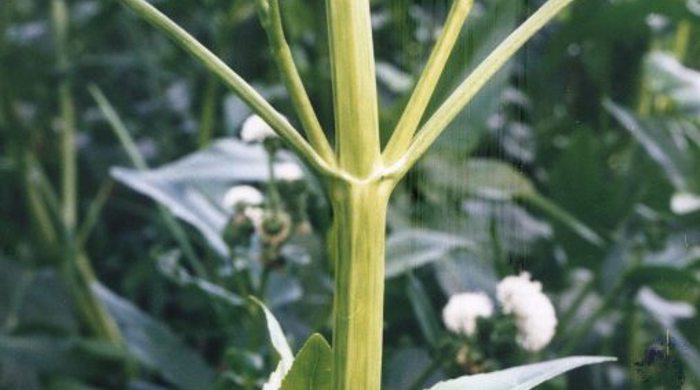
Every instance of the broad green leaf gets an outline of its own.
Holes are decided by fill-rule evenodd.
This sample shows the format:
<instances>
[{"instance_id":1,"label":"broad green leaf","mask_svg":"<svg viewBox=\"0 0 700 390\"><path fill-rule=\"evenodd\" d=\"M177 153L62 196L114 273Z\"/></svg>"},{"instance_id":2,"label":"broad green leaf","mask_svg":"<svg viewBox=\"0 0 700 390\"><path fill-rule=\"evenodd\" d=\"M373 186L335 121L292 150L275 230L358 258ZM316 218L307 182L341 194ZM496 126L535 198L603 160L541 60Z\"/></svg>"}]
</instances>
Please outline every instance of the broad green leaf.
<instances>
[{"instance_id":1,"label":"broad green leaf","mask_svg":"<svg viewBox=\"0 0 700 390\"><path fill-rule=\"evenodd\" d=\"M332 384L332 354L331 347L322 336L314 333L304 345L297 355L291 368L287 373L282 383L281 390L326 390L331 388Z\"/></svg>"},{"instance_id":2,"label":"broad green leaf","mask_svg":"<svg viewBox=\"0 0 700 390\"><path fill-rule=\"evenodd\" d=\"M219 285L198 277L192 275L185 267L181 266L179 262L180 258L180 252L176 250L166 253L159 257L157 262L158 268L166 277L181 286L190 286L194 287L198 290L210 297L224 302L233 306L241 306L244 302L243 298L236 294Z\"/></svg>"},{"instance_id":3,"label":"broad green leaf","mask_svg":"<svg viewBox=\"0 0 700 390\"><path fill-rule=\"evenodd\" d=\"M36 334L21 336L12 336L0 335L0 361L6 362L32 368L44 373L63 374L81 378L97 378L110 373L119 362L124 360L125 356L120 354L114 346L111 351L106 351L107 347L97 348L93 346L97 341L73 337L54 337Z\"/></svg>"},{"instance_id":4,"label":"broad green leaf","mask_svg":"<svg viewBox=\"0 0 700 390\"><path fill-rule=\"evenodd\" d=\"M272 346L281 358L275 370L271 373L270 377L264 386L262 390L278 390L282 383L282 380L291 368L294 362L294 356L280 325L272 312L262 302L255 298L251 298L254 302L260 306L264 313Z\"/></svg>"},{"instance_id":5,"label":"broad green leaf","mask_svg":"<svg viewBox=\"0 0 700 390\"><path fill-rule=\"evenodd\" d=\"M474 249L476 244L465 238L440 232L423 229L412 229L398 232L390 236L387 241L386 256L386 278L389 279L400 275L413 269L421 267L444 258L449 252L459 249Z\"/></svg>"},{"instance_id":6,"label":"broad green leaf","mask_svg":"<svg viewBox=\"0 0 700 390\"><path fill-rule=\"evenodd\" d=\"M436 158L428 158L424 166L430 174L431 183L444 190L459 195L464 194L497 201L509 201L522 200L538 208L576 233L584 239L596 245L600 245L604 242L596 233L582 222L537 192L533 183L525 176L510 165L499 160L474 158L460 164L447 164Z\"/></svg>"},{"instance_id":7,"label":"broad green leaf","mask_svg":"<svg viewBox=\"0 0 700 390\"><path fill-rule=\"evenodd\" d=\"M267 155L261 145L249 145L235 139L222 139L208 148L156 169L146 171L113 167L111 174L115 179L136 191L151 198L165 207L176 216L195 227L207 240L210 245L219 254L227 258L229 251L221 236L230 212L224 209L222 201L226 191L236 184L263 182L268 180ZM278 162L297 161L287 153Z\"/></svg>"},{"instance_id":8,"label":"broad green leaf","mask_svg":"<svg viewBox=\"0 0 700 390\"><path fill-rule=\"evenodd\" d=\"M647 120L640 118L633 112L611 101L607 101L603 104L607 110L620 124L624 128L629 131L644 148L648 154L664 171L668 175L668 179L679 192L698 190L697 167L700 161L693 153L689 142L678 142L678 136L672 132L679 124L671 120Z\"/></svg>"},{"instance_id":9,"label":"broad green leaf","mask_svg":"<svg viewBox=\"0 0 700 390\"><path fill-rule=\"evenodd\" d=\"M464 377L439 383L429 390L528 390L565 372L582 366L612 361L617 359L609 357L569 357L535 364L526 365L495 372Z\"/></svg>"},{"instance_id":10,"label":"broad green leaf","mask_svg":"<svg viewBox=\"0 0 700 390\"><path fill-rule=\"evenodd\" d=\"M157 372L170 382L184 389L200 389L207 388L214 380L214 371L176 335L165 325L143 312L131 303L101 285L93 285L93 291L104 303L107 309L116 321L124 338L128 350L132 356L145 366Z\"/></svg>"}]
</instances>

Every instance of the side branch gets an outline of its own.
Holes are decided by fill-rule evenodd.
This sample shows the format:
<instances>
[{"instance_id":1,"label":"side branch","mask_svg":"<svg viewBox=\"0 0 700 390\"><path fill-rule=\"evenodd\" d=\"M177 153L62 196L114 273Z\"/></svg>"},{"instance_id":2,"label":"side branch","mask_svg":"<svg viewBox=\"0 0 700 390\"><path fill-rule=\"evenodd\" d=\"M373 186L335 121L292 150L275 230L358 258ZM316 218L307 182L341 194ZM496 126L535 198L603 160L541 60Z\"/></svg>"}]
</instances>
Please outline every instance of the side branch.
<instances>
[{"instance_id":1,"label":"side branch","mask_svg":"<svg viewBox=\"0 0 700 390\"><path fill-rule=\"evenodd\" d=\"M441 34L434 48L406 107L384 151L383 155L385 162L392 162L399 158L406 150L410 144L423 116L446 64L452 52L463 25L473 6L473 0L454 0Z\"/></svg>"},{"instance_id":2,"label":"side branch","mask_svg":"<svg viewBox=\"0 0 700 390\"><path fill-rule=\"evenodd\" d=\"M141 17L165 33L216 75L242 99L251 109L263 119L303 158L322 173L335 175L333 166L326 163L308 143L286 119L283 115L277 111L250 85L218 57L210 51L183 29L161 12L144 0L117 0L133 10Z\"/></svg>"},{"instance_id":3,"label":"side branch","mask_svg":"<svg viewBox=\"0 0 700 390\"><path fill-rule=\"evenodd\" d=\"M565 7L574 0L548 0L545 4L504 40L445 101L428 120L423 126L404 155L395 163L394 170L401 173L405 173L420 159L439 136L478 92L505 64L534 34L540 30Z\"/></svg>"},{"instance_id":4,"label":"side branch","mask_svg":"<svg viewBox=\"0 0 700 390\"><path fill-rule=\"evenodd\" d=\"M273 55L278 65L282 79L289 93L293 104L308 138L311 144L320 155L327 163L332 164L335 160L335 155L324 132L312 105L296 66L290 49L285 37L282 22L279 0L256 0L261 22L269 38Z\"/></svg>"}]
</instances>

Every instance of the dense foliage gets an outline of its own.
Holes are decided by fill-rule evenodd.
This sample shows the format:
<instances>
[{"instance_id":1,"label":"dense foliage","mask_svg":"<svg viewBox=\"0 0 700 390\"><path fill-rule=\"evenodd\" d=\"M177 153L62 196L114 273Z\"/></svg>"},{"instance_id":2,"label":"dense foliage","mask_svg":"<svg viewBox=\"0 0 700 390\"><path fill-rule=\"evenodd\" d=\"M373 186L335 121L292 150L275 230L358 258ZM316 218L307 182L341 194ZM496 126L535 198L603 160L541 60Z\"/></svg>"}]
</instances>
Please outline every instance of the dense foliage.
<instances>
[{"instance_id":1,"label":"dense foliage","mask_svg":"<svg viewBox=\"0 0 700 390\"><path fill-rule=\"evenodd\" d=\"M240 132L251 111L167 39L113 1L81 0L4 0L0 5L0 304L0 389L168 388L260 388L278 364L279 354L270 344L263 310L247 296L256 295L274 312L296 352L313 331L329 335L333 265L324 253L332 214L317 181L308 170L270 186L270 170L301 166L297 159L270 140L261 145L242 142ZM546 385L552 388L601 389L700 386L700 170L700 72L700 3L696 0L578 0L484 89L395 192L389 212L384 379L385 389L421 389L447 378L504 368L572 354L617 356L618 362L579 370ZM269 53L252 0L162 1L153 2L233 66L292 121L296 120ZM377 0L373 11L382 129L392 130L450 6L447 1ZM527 270L554 304L558 323L553 341L542 351L528 352L517 344L512 320L478 321L478 337L451 334L442 323L442 310L451 295L478 290L494 298L500 279ZM324 7L300 0L283 1L288 39L323 126L330 129L333 119ZM433 100L438 104L539 1L485 0L477 4ZM231 187L242 183L281 197L276 207L284 208L288 220L258 228L222 202ZM325 354L323 340L312 339L305 354ZM65 136L67 128L75 128L75 139ZM76 158L77 175L68 174Z\"/></svg>"}]
</instances>

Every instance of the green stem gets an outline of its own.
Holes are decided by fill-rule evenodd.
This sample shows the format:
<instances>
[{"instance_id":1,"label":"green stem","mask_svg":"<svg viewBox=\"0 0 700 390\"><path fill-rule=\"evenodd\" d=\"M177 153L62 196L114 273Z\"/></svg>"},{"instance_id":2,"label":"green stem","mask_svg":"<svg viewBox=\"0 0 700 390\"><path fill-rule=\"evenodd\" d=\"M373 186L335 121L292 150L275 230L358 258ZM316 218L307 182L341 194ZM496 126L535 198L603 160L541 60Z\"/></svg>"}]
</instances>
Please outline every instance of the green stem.
<instances>
[{"instance_id":1,"label":"green stem","mask_svg":"<svg viewBox=\"0 0 700 390\"><path fill-rule=\"evenodd\" d=\"M395 161L409 146L418 127L446 64L458 39L463 25L473 6L473 0L454 0L441 34L434 48L406 107L383 154L385 161Z\"/></svg>"},{"instance_id":2,"label":"green stem","mask_svg":"<svg viewBox=\"0 0 700 390\"><path fill-rule=\"evenodd\" d=\"M313 148L298 132L283 115L276 110L250 85L218 57L178 25L154 7L144 0L117 0L130 8L141 17L166 34L219 78L235 93L258 115L274 129L291 147L301 157L320 172L329 175L336 175L332 165L325 162Z\"/></svg>"},{"instance_id":3,"label":"green stem","mask_svg":"<svg viewBox=\"0 0 700 390\"><path fill-rule=\"evenodd\" d=\"M211 74L207 79L204 94L202 110L201 109L199 136L199 145L200 149L206 148L210 144L213 137L216 112L218 84L216 78Z\"/></svg>"},{"instance_id":4,"label":"green stem","mask_svg":"<svg viewBox=\"0 0 700 390\"><path fill-rule=\"evenodd\" d=\"M427 121L420 130L406 153L396 162L405 171L411 168L423 155L445 129L471 100L484 86L531 37L541 29L564 8L574 0L548 0L545 4L505 39L460 85L446 100Z\"/></svg>"},{"instance_id":5,"label":"green stem","mask_svg":"<svg viewBox=\"0 0 700 390\"><path fill-rule=\"evenodd\" d=\"M66 228L71 230L75 227L77 219L77 179L76 134L75 110L68 73L71 68L67 51L68 27L69 22L67 5L64 0L52 0L52 17L55 36L57 64L62 77L58 87L58 93L61 122L61 141L63 221Z\"/></svg>"},{"instance_id":6,"label":"green stem","mask_svg":"<svg viewBox=\"0 0 700 390\"><path fill-rule=\"evenodd\" d=\"M271 46L271 50L279 68L281 76L294 106L311 144L319 154L326 162L332 163L336 160L333 150L324 133L294 61L292 53L285 37L279 1L275 0L257 0L261 22L267 33Z\"/></svg>"},{"instance_id":7,"label":"green stem","mask_svg":"<svg viewBox=\"0 0 700 390\"><path fill-rule=\"evenodd\" d=\"M326 0L333 86L336 127L336 148L340 167L349 174L358 177L367 177L381 162L378 111L378 103L372 35L370 8L370 0Z\"/></svg>"},{"instance_id":8,"label":"green stem","mask_svg":"<svg viewBox=\"0 0 700 390\"><path fill-rule=\"evenodd\" d=\"M336 264L334 310L333 356L333 390L379 390L381 382L384 281L384 258L386 213L391 186L388 182L373 182L365 184L338 183L332 186L331 197L334 214L333 230L334 238L331 248L331 255Z\"/></svg>"}]
</instances>

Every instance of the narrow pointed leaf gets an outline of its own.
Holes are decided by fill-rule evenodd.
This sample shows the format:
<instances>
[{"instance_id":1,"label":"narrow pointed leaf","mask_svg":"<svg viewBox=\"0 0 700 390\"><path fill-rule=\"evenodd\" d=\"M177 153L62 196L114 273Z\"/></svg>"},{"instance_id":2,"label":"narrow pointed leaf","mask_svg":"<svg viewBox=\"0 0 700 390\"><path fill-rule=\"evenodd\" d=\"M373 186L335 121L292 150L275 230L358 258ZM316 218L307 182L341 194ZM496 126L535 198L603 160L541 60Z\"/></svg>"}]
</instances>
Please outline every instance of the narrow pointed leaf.
<instances>
[{"instance_id":1,"label":"narrow pointed leaf","mask_svg":"<svg viewBox=\"0 0 700 390\"><path fill-rule=\"evenodd\" d=\"M616 360L615 358L607 357L570 357L534 364L526 365L486 374L482 374L464 377L457 379L441 382L429 389L431 390L528 390L567 371L586 365L601 363Z\"/></svg>"}]
</instances>

